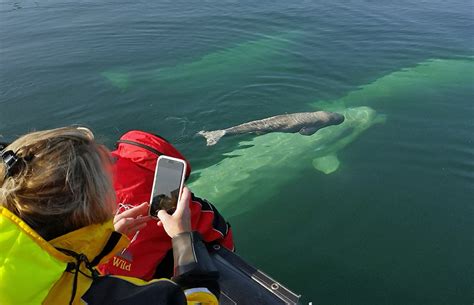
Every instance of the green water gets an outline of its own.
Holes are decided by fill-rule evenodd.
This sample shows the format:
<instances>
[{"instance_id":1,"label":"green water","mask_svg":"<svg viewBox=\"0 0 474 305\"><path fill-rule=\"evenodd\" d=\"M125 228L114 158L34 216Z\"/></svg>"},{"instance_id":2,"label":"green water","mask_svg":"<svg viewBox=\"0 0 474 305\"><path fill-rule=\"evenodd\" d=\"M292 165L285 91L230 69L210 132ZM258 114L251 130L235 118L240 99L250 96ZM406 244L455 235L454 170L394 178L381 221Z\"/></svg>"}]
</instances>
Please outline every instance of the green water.
<instances>
[{"instance_id":1,"label":"green water","mask_svg":"<svg viewBox=\"0 0 474 305\"><path fill-rule=\"evenodd\" d=\"M190 186L197 194L215 203L233 226L238 251L242 256L304 297L301 304L471 304L474 300L474 37L474 9L472 1L333 1L325 4L314 1L164 1L104 2L55 0L43 2L2 0L0 7L0 135L8 141L27 131L76 124L89 125L110 148L121 133L131 129L143 129L158 133L172 141L190 159L194 172ZM311 137L277 133L258 136L225 137L215 146L206 148L204 139L195 135L198 131L220 129L272 115L321 109L345 113L346 123L321 130Z\"/></svg>"}]
</instances>

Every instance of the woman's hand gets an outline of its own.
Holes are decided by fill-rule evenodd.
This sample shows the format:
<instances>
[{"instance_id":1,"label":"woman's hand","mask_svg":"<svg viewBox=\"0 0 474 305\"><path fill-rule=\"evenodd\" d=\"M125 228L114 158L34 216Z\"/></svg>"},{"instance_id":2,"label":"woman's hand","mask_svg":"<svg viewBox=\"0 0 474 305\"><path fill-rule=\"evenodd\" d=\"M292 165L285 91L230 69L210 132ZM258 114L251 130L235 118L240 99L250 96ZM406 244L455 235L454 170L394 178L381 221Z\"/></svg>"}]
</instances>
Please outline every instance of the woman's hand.
<instances>
[{"instance_id":1,"label":"woman's hand","mask_svg":"<svg viewBox=\"0 0 474 305\"><path fill-rule=\"evenodd\" d=\"M190 197L191 197L189 189L185 186L182 191L181 196L174 213L170 215L164 210L160 210L157 215L160 220L158 223L158 225L163 227L167 234L172 238L181 233L185 232L189 232L192 230L191 225L191 221L189 205Z\"/></svg>"},{"instance_id":2,"label":"woman's hand","mask_svg":"<svg viewBox=\"0 0 474 305\"><path fill-rule=\"evenodd\" d=\"M125 211L119 214L114 217L114 227L116 231L129 236L133 234L147 225L147 222L152 218L148 215L148 211L149 203L145 202L141 204Z\"/></svg>"}]
</instances>

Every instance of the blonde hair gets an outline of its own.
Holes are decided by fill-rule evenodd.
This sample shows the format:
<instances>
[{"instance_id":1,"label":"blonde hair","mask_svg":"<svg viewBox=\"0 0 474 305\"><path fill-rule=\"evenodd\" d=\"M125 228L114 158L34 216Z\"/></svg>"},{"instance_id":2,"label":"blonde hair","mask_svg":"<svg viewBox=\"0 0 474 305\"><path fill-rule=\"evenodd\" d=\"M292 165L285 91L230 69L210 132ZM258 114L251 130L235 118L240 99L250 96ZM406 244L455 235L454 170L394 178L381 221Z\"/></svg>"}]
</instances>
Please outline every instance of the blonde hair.
<instances>
[{"instance_id":1,"label":"blonde hair","mask_svg":"<svg viewBox=\"0 0 474 305\"><path fill-rule=\"evenodd\" d=\"M65 127L51 130L33 132L22 136L7 147L5 151L11 150L20 158L19 162L13 167L11 173L7 172L6 164L0 160L0 205L5 207L22 219L43 237L48 240L88 225L104 222L112 218L115 206L115 195L111 180L108 151L104 146L97 144L91 131L87 128Z\"/></svg>"}]
</instances>

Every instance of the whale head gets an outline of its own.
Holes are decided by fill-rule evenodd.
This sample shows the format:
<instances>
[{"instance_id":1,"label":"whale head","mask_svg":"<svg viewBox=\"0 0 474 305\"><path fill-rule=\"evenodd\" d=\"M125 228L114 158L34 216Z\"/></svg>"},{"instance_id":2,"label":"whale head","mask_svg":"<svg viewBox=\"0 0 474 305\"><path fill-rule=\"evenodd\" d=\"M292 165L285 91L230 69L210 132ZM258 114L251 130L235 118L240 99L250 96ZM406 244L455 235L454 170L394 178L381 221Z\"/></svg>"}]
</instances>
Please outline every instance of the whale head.
<instances>
[{"instance_id":1,"label":"whale head","mask_svg":"<svg viewBox=\"0 0 474 305\"><path fill-rule=\"evenodd\" d=\"M344 122L345 120L345 116L342 114L334 112L331 112L330 114L329 112L330 120L333 124L334 125L338 125Z\"/></svg>"},{"instance_id":2,"label":"whale head","mask_svg":"<svg viewBox=\"0 0 474 305\"><path fill-rule=\"evenodd\" d=\"M366 106L361 106L353 108L349 108L342 112L345 118L345 122L349 125L354 125L360 128L365 129L376 123L383 123L385 120L385 116L377 113L374 109Z\"/></svg>"}]
</instances>

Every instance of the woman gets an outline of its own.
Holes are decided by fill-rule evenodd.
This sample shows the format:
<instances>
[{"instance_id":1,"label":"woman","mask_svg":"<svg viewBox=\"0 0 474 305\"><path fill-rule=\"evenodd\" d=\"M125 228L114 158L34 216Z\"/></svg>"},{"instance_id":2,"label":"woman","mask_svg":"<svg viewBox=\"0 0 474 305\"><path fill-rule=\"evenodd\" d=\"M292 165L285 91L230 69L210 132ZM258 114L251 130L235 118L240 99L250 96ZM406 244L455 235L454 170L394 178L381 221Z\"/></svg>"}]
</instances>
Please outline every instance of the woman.
<instances>
[{"instance_id":1,"label":"woman","mask_svg":"<svg viewBox=\"0 0 474 305\"><path fill-rule=\"evenodd\" d=\"M114 230L126 233L141 228L148 219L122 213L115 220L116 229L112 220L114 215L115 197L111 182L109 152L95 141L91 131L85 128L68 127L27 134L6 147L1 153L0 168L0 304L184 304L188 303L217 304L217 297L204 287L216 287L217 274L197 232L191 232L188 203L190 195L188 189L184 190L174 214L159 213L160 223L172 239L175 264L174 282L167 280L144 282L138 279L108 276L100 276L95 267L126 247L130 240Z\"/></svg>"}]
</instances>

